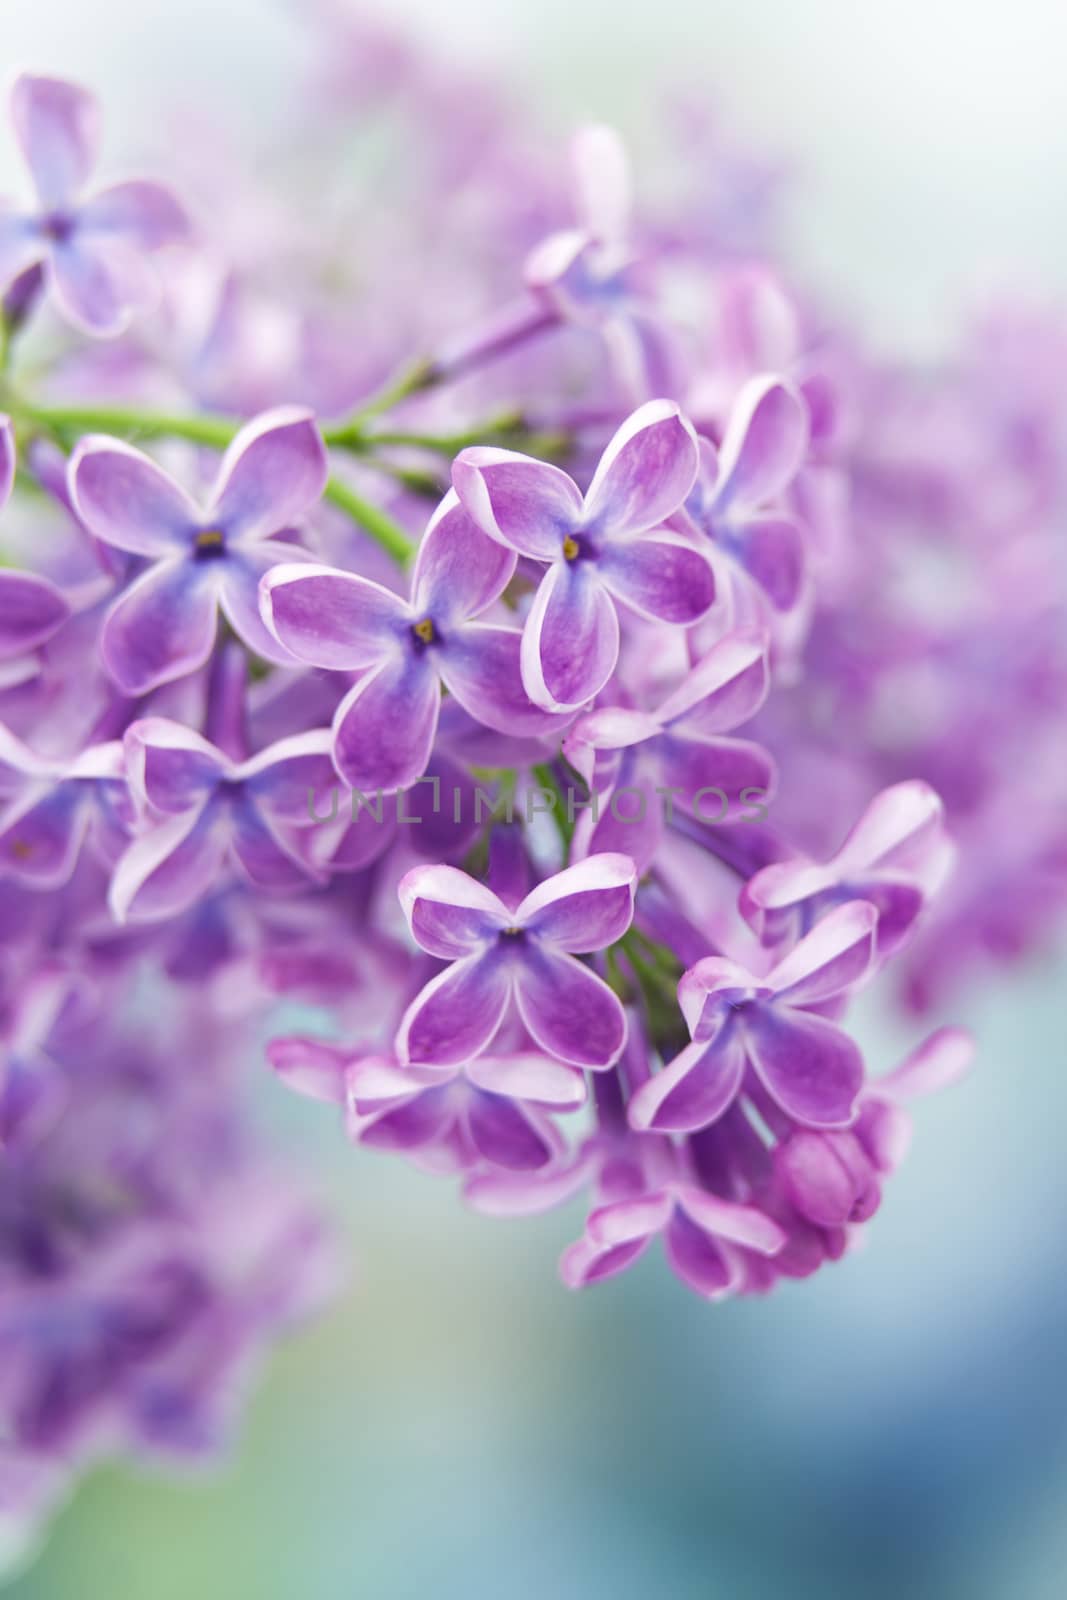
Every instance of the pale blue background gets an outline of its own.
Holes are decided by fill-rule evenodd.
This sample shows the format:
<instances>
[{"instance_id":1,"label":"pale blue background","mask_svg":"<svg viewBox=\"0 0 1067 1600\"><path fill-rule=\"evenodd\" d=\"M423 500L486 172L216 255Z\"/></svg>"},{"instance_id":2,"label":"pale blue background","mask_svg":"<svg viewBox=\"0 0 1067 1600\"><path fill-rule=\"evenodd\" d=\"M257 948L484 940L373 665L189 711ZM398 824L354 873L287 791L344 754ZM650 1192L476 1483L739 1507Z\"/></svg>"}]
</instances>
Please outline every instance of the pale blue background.
<instances>
[{"instance_id":1,"label":"pale blue background","mask_svg":"<svg viewBox=\"0 0 1067 1600\"><path fill-rule=\"evenodd\" d=\"M341 1306L274 1360L231 1461L210 1479L177 1482L110 1468L96 1475L61 1519L45 1558L9 1592L27 1600L186 1600L323 1600L541 1596L748 1600L808 1593L822 1600L1060 1600L1067 1563L1067 1443L1062 1364L1067 1325L1062 1229L1067 1218L1064 966L1051 956L960 1005L981 1039L980 1068L967 1084L919 1109L916 1145L860 1257L770 1300L710 1309L678 1289L658 1264L582 1298L556 1285L554 1259L577 1225L574 1214L509 1225L464 1215L443 1185L346 1147L327 1116L265 1084L266 1111L345 1220L353 1274ZM874 4L845 0L660 1L645 8L546 0L525 7L423 0L400 8L444 50L504 57L547 97L559 129L579 114L639 119L648 72L681 62L714 85L742 131L795 159L803 175L789 218L797 260L875 327L884 347L936 350L950 334L962 294L1006 274L1042 294L1067 290L1067 124L1060 107L1067 20L1048 0ZM0 52L5 63L70 71L97 84L126 126L151 125L162 83L189 106L222 107L254 137L298 43L290 18L262 0L0 0ZM913 1036L867 1021L874 1063L887 1066Z\"/></svg>"}]
</instances>

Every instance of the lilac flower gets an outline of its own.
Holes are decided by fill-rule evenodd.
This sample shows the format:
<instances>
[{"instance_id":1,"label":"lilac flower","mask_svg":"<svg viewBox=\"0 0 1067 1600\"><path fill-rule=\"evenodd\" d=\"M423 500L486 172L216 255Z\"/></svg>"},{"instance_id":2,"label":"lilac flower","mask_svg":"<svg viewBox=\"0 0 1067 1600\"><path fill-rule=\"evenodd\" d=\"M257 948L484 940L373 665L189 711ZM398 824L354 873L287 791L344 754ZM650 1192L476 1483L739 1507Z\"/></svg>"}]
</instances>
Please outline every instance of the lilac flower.
<instances>
[{"instance_id":1,"label":"lilac flower","mask_svg":"<svg viewBox=\"0 0 1067 1600\"><path fill-rule=\"evenodd\" d=\"M739 1094L747 1069L753 1071L772 1099L794 1120L815 1127L843 1126L851 1120L863 1079L863 1059L853 1040L819 1011L857 986L868 973L874 958L876 907L857 900L831 911L770 973L758 978L731 960L709 956L685 973L679 986L679 999L693 1042L637 1091L629 1107L632 1127L662 1132L695 1130L716 1121Z\"/></svg>"},{"instance_id":2,"label":"lilac flower","mask_svg":"<svg viewBox=\"0 0 1067 1600\"><path fill-rule=\"evenodd\" d=\"M586 496L559 468L509 451L483 448L463 450L453 465L453 483L464 507L487 534L522 555L548 565L524 629L521 660L523 684L534 703L559 711L573 711L599 693L615 669L619 648L618 600L647 617L686 626L698 620L712 605L715 590L711 567L692 543L662 526L683 504L698 471L695 434L674 403L659 399L642 406L623 423L603 453Z\"/></svg>"},{"instance_id":3,"label":"lilac flower","mask_svg":"<svg viewBox=\"0 0 1067 1600\"><path fill-rule=\"evenodd\" d=\"M6 288L30 268L42 262L59 311L77 330L100 337L121 334L135 314L153 305L157 289L145 256L187 233L187 219L171 192L160 184L141 180L125 181L84 198L83 191L95 161L98 132L97 104L86 90L63 80L22 74L13 85L10 104L14 131L36 192L36 207L29 213L0 209L0 288Z\"/></svg>"},{"instance_id":4,"label":"lilac flower","mask_svg":"<svg viewBox=\"0 0 1067 1600\"><path fill-rule=\"evenodd\" d=\"M453 493L448 495L432 518L418 552L407 601L368 579L325 567L282 565L266 575L261 590L264 617L287 651L313 666L363 673L337 709L334 724L336 766L344 782L363 793L409 787L426 770L437 732L442 682L469 713L488 727L515 734L542 734L557 725L557 720L529 702L519 673L520 636L517 630L476 621L499 597L513 574L516 556L475 528Z\"/></svg>"},{"instance_id":5,"label":"lilac flower","mask_svg":"<svg viewBox=\"0 0 1067 1600\"><path fill-rule=\"evenodd\" d=\"M524 279L535 296L562 320L600 331L628 392L640 400L674 389L678 363L666 319L659 315L647 291L629 236L631 203L629 170L625 149L615 129L594 123L578 131L572 147L579 227L552 233L527 258Z\"/></svg>"},{"instance_id":6,"label":"lilac flower","mask_svg":"<svg viewBox=\"0 0 1067 1600\"><path fill-rule=\"evenodd\" d=\"M443 1067L470 1062L488 1049L513 1004L536 1046L561 1061L595 1069L609 1068L624 1047L627 1026L620 1002L606 983L574 955L600 950L619 939L631 923L636 876L632 861L623 855L596 855L543 881L515 907L509 907L496 894L461 871L447 866L416 867L401 880L398 893L413 937L424 950L450 964L422 990L406 1011L395 1043L403 1063Z\"/></svg>"},{"instance_id":7,"label":"lilac flower","mask_svg":"<svg viewBox=\"0 0 1067 1600\"><path fill-rule=\"evenodd\" d=\"M776 611L789 611L798 603L804 576L804 543L796 519L777 504L805 461L809 435L808 414L803 400L793 386L774 376L750 379L737 396L721 446L716 450L707 440L700 440L700 473L686 507L687 517L713 540L712 560L721 564L723 577L733 571L755 584Z\"/></svg>"},{"instance_id":8,"label":"lilac flower","mask_svg":"<svg viewBox=\"0 0 1067 1600\"><path fill-rule=\"evenodd\" d=\"M116 864L109 900L116 920L171 917L193 904L217 879L225 864L230 863L259 890L285 890L304 884L316 871L298 847L296 830L310 826L309 791L320 793L331 782L330 737L325 729L291 737L242 762L234 761L194 731L159 717L135 722L126 733L124 744L128 781L147 823Z\"/></svg>"},{"instance_id":9,"label":"lilac flower","mask_svg":"<svg viewBox=\"0 0 1067 1600\"><path fill-rule=\"evenodd\" d=\"M944 808L939 797L925 782L913 781L894 785L875 797L836 854L822 866L804 859L775 863L762 869L743 888L740 903L743 914L764 943L771 944L803 934L824 910L845 900L861 899L875 905L878 912L878 955L884 959L907 938L920 912L944 882L953 860L953 849L944 831Z\"/></svg>"},{"instance_id":10,"label":"lilac flower","mask_svg":"<svg viewBox=\"0 0 1067 1600\"><path fill-rule=\"evenodd\" d=\"M30 572L0 570L0 663L20 657L42 645L58 631L71 614L70 605L59 588L47 578Z\"/></svg>"},{"instance_id":11,"label":"lilac flower","mask_svg":"<svg viewBox=\"0 0 1067 1600\"><path fill-rule=\"evenodd\" d=\"M676 806L687 819L723 821L749 815L754 796L762 803L774 789L775 769L768 751L754 742L722 736L757 713L771 686L764 638L739 631L726 637L703 658L653 712L613 706L598 708L578 718L564 742L564 753L597 799L597 812L587 808L578 820L573 847L578 854L625 848L642 872L654 862L667 820L674 821Z\"/></svg>"},{"instance_id":12,"label":"lilac flower","mask_svg":"<svg viewBox=\"0 0 1067 1600\"><path fill-rule=\"evenodd\" d=\"M573 1111L585 1101L585 1082L580 1070L535 1053L481 1056L467 1065L440 1068L401 1066L391 1059L350 1050L312 1038L295 1037L272 1040L267 1055L277 1074L296 1091L345 1106L348 1135L356 1142L374 1148L408 1154L421 1165L436 1171L467 1171L488 1165L512 1171L539 1171L562 1154L564 1144L547 1113Z\"/></svg>"},{"instance_id":13,"label":"lilac flower","mask_svg":"<svg viewBox=\"0 0 1067 1600\"><path fill-rule=\"evenodd\" d=\"M263 415L244 426L227 449L206 508L202 509L148 457L124 442L99 436L83 438L70 464L70 490L77 515L93 535L111 545L149 559L152 564L115 603L104 622L100 646L109 673L126 694L137 695L192 672L207 660L215 642L218 607L248 648L272 661L292 660L260 622L257 586L263 573L280 562L297 560L299 550L270 537L286 530L310 511L322 493L328 471L325 451L310 412L288 406Z\"/></svg>"},{"instance_id":14,"label":"lilac flower","mask_svg":"<svg viewBox=\"0 0 1067 1600\"><path fill-rule=\"evenodd\" d=\"M94 744L68 759L39 756L0 723L0 878L13 878L39 890L54 890L68 882L88 835L103 858L112 860L124 841L129 819L122 776L122 744L116 741Z\"/></svg>"}]
</instances>

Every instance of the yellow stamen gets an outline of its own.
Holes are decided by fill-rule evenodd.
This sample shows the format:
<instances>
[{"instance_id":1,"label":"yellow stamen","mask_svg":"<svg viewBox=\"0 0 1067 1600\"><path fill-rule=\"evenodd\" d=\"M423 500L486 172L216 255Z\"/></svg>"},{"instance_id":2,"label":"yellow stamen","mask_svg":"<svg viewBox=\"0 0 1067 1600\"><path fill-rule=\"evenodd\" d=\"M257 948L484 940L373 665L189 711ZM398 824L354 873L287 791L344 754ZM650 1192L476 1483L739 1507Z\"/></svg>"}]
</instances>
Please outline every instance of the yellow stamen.
<instances>
[{"instance_id":1,"label":"yellow stamen","mask_svg":"<svg viewBox=\"0 0 1067 1600\"><path fill-rule=\"evenodd\" d=\"M197 533L195 544L198 550L220 549L224 543L224 533L218 529L208 529Z\"/></svg>"},{"instance_id":2,"label":"yellow stamen","mask_svg":"<svg viewBox=\"0 0 1067 1600\"><path fill-rule=\"evenodd\" d=\"M573 561L579 554L580 547L576 539L572 536L567 535L564 539L562 549L563 555L566 560Z\"/></svg>"},{"instance_id":3,"label":"yellow stamen","mask_svg":"<svg viewBox=\"0 0 1067 1600\"><path fill-rule=\"evenodd\" d=\"M434 638L434 627L431 618L425 618L414 625L413 631L418 638L427 644L433 642Z\"/></svg>"}]
</instances>

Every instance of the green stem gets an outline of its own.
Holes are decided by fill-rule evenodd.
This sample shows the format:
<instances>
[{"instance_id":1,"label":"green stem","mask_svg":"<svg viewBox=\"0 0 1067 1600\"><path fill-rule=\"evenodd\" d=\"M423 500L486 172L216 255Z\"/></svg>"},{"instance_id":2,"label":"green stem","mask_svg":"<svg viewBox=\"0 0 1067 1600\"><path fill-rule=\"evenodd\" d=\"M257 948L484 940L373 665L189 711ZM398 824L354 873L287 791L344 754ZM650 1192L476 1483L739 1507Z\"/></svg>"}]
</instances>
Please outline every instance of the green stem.
<instances>
[{"instance_id":1,"label":"green stem","mask_svg":"<svg viewBox=\"0 0 1067 1600\"><path fill-rule=\"evenodd\" d=\"M387 411L408 397L433 387L438 381L438 375L433 364L427 361L420 361L388 380L351 413L345 420L329 431L334 435L332 442L341 445L348 443L347 435L358 437L364 433L363 425L366 421Z\"/></svg>"},{"instance_id":2,"label":"green stem","mask_svg":"<svg viewBox=\"0 0 1067 1600\"><path fill-rule=\"evenodd\" d=\"M415 546L401 526L379 508L361 497L346 483L332 476L328 481L324 493L324 498L343 511L358 524L400 565L406 565L414 554Z\"/></svg>"},{"instance_id":3,"label":"green stem","mask_svg":"<svg viewBox=\"0 0 1067 1600\"><path fill-rule=\"evenodd\" d=\"M550 765L546 763L535 764L531 769L541 789L556 796L556 802L552 807L552 816L563 847L564 865L568 862L574 831L574 822L570 815L563 789Z\"/></svg>"}]
</instances>

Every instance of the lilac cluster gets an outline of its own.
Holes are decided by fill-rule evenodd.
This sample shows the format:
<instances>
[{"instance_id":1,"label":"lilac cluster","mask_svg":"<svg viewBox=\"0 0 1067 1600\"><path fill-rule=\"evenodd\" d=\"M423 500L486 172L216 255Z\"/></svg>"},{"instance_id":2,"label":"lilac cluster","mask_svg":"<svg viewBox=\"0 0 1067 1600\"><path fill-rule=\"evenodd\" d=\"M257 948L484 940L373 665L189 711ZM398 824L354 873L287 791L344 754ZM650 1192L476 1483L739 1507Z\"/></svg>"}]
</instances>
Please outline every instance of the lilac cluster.
<instances>
[{"instance_id":1,"label":"lilac cluster","mask_svg":"<svg viewBox=\"0 0 1067 1600\"><path fill-rule=\"evenodd\" d=\"M873 1077L845 1020L850 1001L892 968L913 1003L929 1005L977 949L1012 954L1053 921L1067 894L1063 814L1064 596L1052 539L1063 487L1053 355L1020 323L984 327L971 362L940 378L887 371L788 292L764 245L768 172L726 150L680 98L658 210L636 205L621 140L602 126L578 134L569 170L512 106L331 15L329 73L278 132L301 156L298 194L264 193L221 145L182 178L189 208L142 180L85 195L94 158L95 102L76 85L22 76L11 109L36 200L0 211L0 880L0 1352L0 1505L27 1526L83 1461L106 1450L210 1445L237 1370L320 1287L321 1226L245 1125L239 1066L262 1045L285 1084L340 1108L349 1138L455 1178L474 1209L507 1217L587 1197L586 1223L560 1264L571 1287L622 1272L661 1234L673 1272L706 1299L761 1292L839 1258L862 1233L906 1147L910 1098L957 1078L971 1053L963 1033L939 1026L895 1072ZM348 115L354 82L367 123L401 122L417 160L377 197ZM318 1034L286 1034L282 1004L317 1008Z\"/></svg>"}]
</instances>

